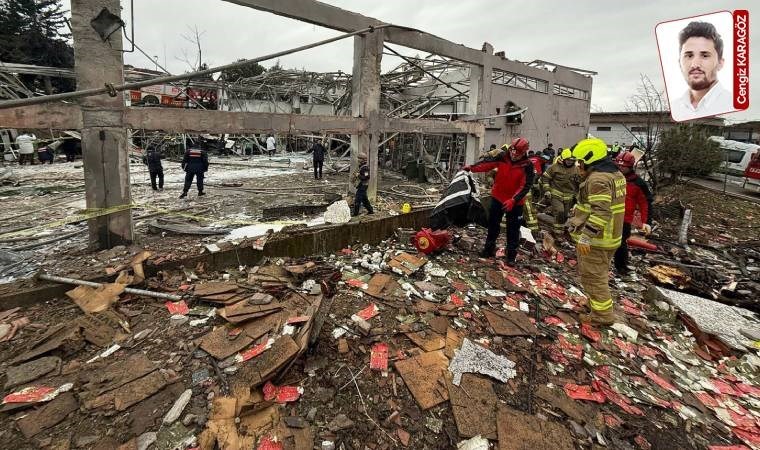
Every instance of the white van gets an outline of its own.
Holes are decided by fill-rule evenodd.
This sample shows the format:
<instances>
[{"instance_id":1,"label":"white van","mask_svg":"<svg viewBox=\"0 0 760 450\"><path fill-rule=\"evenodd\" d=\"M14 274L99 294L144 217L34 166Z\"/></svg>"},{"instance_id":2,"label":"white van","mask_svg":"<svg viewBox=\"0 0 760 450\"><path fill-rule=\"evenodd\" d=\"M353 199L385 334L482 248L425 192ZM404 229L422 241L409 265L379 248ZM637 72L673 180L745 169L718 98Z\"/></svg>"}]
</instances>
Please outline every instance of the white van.
<instances>
[{"instance_id":1,"label":"white van","mask_svg":"<svg viewBox=\"0 0 760 450\"><path fill-rule=\"evenodd\" d=\"M747 169L754 154L760 149L760 145L746 143L738 141L728 140L718 136L711 136L709 139L717 142L724 153L724 159L718 172L721 174L727 173L734 176L740 177L744 177Z\"/></svg>"}]
</instances>

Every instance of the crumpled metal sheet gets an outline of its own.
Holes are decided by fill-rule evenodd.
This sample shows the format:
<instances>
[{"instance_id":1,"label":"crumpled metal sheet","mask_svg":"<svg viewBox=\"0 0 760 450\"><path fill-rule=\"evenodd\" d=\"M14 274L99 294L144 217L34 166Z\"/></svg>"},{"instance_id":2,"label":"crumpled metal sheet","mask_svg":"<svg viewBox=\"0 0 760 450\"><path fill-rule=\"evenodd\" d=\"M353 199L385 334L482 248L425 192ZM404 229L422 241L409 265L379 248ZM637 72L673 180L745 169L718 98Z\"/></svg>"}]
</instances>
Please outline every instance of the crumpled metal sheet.
<instances>
[{"instance_id":1,"label":"crumpled metal sheet","mask_svg":"<svg viewBox=\"0 0 760 450\"><path fill-rule=\"evenodd\" d=\"M740 333L740 329L760 326L760 321L748 310L732 306L726 305L696 296L662 288L655 287L659 294L667 299L667 301L675 306L685 314L692 318L701 331L718 336L726 345L739 350L748 350L753 348L753 343Z\"/></svg>"},{"instance_id":2,"label":"crumpled metal sheet","mask_svg":"<svg viewBox=\"0 0 760 450\"><path fill-rule=\"evenodd\" d=\"M504 382L516 376L514 368L516 364L504 356L497 355L465 338L461 348L455 351L455 355L449 365L449 370L453 375L453 384L459 386L463 373L478 373L490 376L500 381Z\"/></svg>"}]
</instances>

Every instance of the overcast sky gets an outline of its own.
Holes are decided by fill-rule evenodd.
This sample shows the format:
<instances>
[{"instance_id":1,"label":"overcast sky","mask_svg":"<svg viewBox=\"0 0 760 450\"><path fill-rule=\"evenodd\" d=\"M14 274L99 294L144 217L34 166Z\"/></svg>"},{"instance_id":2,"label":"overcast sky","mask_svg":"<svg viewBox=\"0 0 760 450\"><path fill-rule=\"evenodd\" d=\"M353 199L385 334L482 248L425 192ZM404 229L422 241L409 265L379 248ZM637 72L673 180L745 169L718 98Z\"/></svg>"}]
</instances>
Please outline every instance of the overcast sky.
<instances>
[{"instance_id":1,"label":"overcast sky","mask_svg":"<svg viewBox=\"0 0 760 450\"><path fill-rule=\"evenodd\" d=\"M593 82L592 110L623 111L625 101L637 88L640 73L647 74L659 87L663 85L654 29L658 22L749 6L753 1L684 0L663 2L645 1L578 0L571 2L540 0L326 0L327 3L390 23L414 27L479 50L484 42L492 43L496 51L505 51L508 58L523 61L539 59L598 72ZM202 34L203 60L212 67L239 59L261 56L334 36L338 32L218 0L135 0L136 43L172 72L179 73L189 69L181 60L184 50L191 59L195 58L194 46L181 36L190 34L188 27L197 27ZM352 71L352 42L347 40L281 58L283 67L321 71ZM760 62L751 60L751 108L746 112L727 115L727 119L760 120ZM136 66L156 67L139 53L125 55L125 61ZM397 57L384 56L384 68L388 69L401 62ZM129 2L122 0L124 18L129 21ZM400 53L412 55L420 52L394 46ZM751 22L760 13L760 8L750 9ZM750 29L758 29L755 21ZM758 39L751 48L760 44Z\"/></svg>"}]
</instances>

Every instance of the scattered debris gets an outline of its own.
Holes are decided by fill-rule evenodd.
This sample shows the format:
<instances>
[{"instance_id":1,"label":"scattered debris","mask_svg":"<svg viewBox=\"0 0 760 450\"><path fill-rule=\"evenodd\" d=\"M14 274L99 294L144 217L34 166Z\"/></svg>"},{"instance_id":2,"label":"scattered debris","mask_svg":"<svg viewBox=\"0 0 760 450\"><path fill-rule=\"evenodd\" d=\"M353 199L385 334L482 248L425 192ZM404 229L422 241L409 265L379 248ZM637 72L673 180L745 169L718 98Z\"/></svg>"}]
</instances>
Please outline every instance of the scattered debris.
<instances>
[{"instance_id":1,"label":"scattered debris","mask_svg":"<svg viewBox=\"0 0 760 450\"><path fill-rule=\"evenodd\" d=\"M463 373L478 373L490 376L500 381L505 382L517 375L514 369L515 363L505 357L497 355L465 338L461 348L455 351L455 355L448 367L449 371L453 374L453 384L459 387Z\"/></svg>"}]
</instances>

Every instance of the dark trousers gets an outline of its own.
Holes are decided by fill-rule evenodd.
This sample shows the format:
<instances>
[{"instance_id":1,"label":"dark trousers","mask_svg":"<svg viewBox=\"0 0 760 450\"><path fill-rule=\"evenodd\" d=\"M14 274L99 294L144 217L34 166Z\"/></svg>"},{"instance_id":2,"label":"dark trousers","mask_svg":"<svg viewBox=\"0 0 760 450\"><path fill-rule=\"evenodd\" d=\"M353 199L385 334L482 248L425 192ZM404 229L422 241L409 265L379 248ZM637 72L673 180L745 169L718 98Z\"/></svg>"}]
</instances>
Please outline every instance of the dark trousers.
<instances>
[{"instance_id":1,"label":"dark trousers","mask_svg":"<svg viewBox=\"0 0 760 450\"><path fill-rule=\"evenodd\" d=\"M69 162L74 162L76 157L76 154L73 152L67 152L65 153L66 157L66 161Z\"/></svg>"},{"instance_id":2,"label":"dark trousers","mask_svg":"<svg viewBox=\"0 0 760 450\"><path fill-rule=\"evenodd\" d=\"M47 162L52 165L54 159L52 153L48 151L44 151L46 152L37 152L38 158L38 159L42 165L46 162Z\"/></svg>"},{"instance_id":3,"label":"dark trousers","mask_svg":"<svg viewBox=\"0 0 760 450\"><path fill-rule=\"evenodd\" d=\"M202 172L187 172L185 178L183 192L186 193L188 192L191 186L194 176L196 177L197 187L199 193L203 192L204 186L203 187L204 173Z\"/></svg>"},{"instance_id":4,"label":"dark trousers","mask_svg":"<svg viewBox=\"0 0 760 450\"><path fill-rule=\"evenodd\" d=\"M369 214L373 214L373 209L369 201L367 193L367 185L359 185L356 190L353 209L353 215L356 216L359 214L362 205L366 208Z\"/></svg>"},{"instance_id":5,"label":"dark trousers","mask_svg":"<svg viewBox=\"0 0 760 450\"><path fill-rule=\"evenodd\" d=\"M315 179L321 179L322 175L323 161L313 161L314 175Z\"/></svg>"},{"instance_id":6,"label":"dark trousers","mask_svg":"<svg viewBox=\"0 0 760 450\"><path fill-rule=\"evenodd\" d=\"M507 259L510 261L515 261L520 242L520 229L523 212L523 205L515 205L511 211L504 213L502 203L492 197L490 206L488 220L489 220L488 231L484 248L484 253L495 254L496 243L500 230L502 220L506 214Z\"/></svg>"},{"instance_id":7,"label":"dark trousers","mask_svg":"<svg viewBox=\"0 0 760 450\"><path fill-rule=\"evenodd\" d=\"M164 179L164 174L162 170L156 171L150 171L150 176L152 189L155 190L159 189L163 189ZM189 189L189 183L186 182L185 192ZM158 185L157 187L156 179L158 179ZM202 181L199 181L200 185L202 186ZM192 180L191 178L190 182L191 184Z\"/></svg>"},{"instance_id":8,"label":"dark trousers","mask_svg":"<svg viewBox=\"0 0 760 450\"><path fill-rule=\"evenodd\" d=\"M35 165L34 156L34 154L25 154L19 153L19 160L18 158L19 165L24 165L27 160L29 161L30 165Z\"/></svg>"},{"instance_id":9,"label":"dark trousers","mask_svg":"<svg viewBox=\"0 0 760 450\"><path fill-rule=\"evenodd\" d=\"M619 273L623 273L629 271L628 264L629 251L628 249L627 240L631 235L631 223L623 223L622 237L621 244L616 251L614 255L614 264L616 269Z\"/></svg>"}]
</instances>

